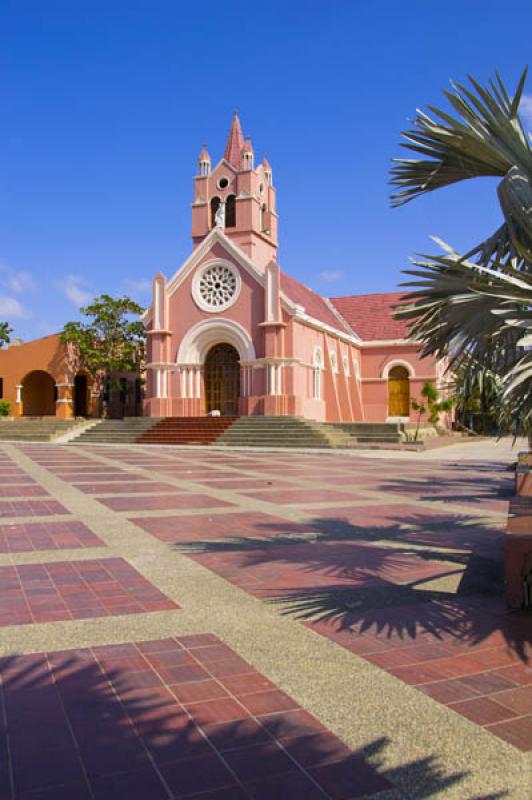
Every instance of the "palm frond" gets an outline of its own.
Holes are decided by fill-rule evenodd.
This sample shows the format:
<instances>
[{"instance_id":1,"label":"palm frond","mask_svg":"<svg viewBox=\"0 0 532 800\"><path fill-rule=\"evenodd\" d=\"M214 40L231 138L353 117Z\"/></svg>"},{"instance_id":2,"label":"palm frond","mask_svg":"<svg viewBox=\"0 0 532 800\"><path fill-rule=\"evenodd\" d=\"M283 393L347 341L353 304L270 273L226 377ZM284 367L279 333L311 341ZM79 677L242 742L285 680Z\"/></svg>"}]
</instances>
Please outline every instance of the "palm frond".
<instances>
[{"instance_id":1,"label":"palm frond","mask_svg":"<svg viewBox=\"0 0 532 800\"><path fill-rule=\"evenodd\" d=\"M529 389L532 378L532 353L525 351L522 344L532 333L532 275L507 266L503 269L491 270L467 260L443 242L443 255L422 256L423 260L413 260L416 269L405 270L413 279L401 284L410 291L397 308L396 317L411 320L409 335L420 342L422 355L448 358L450 370L462 369L474 362L480 368L501 376L501 384L505 398L514 402L521 416L530 417L532 413L532 394Z\"/></svg>"},{"instance_id":2,"label":"palm frond","mask_svg":"<svg viewBox=\"0 0 532 800\"><path fill-rule=\"evenodd\" d=\"M403 132L404 142L400 146L427 157L422 159L396 158L391 173L391 184L400 190L391 196L392 206L401 205L427 192L470 178L481 176L504 176L515 165L528 174L532 174L532 150L518 115L518 110L527 73L525 68L512 99L497 74L497 86L492 81L489 89L485 89L473 79L469 78L473 91L460 84L452 84L452 91L443 92L458 117L433 106L428 107L433 117L418 109L413 129Z\"/></svg>"}]
</instances>

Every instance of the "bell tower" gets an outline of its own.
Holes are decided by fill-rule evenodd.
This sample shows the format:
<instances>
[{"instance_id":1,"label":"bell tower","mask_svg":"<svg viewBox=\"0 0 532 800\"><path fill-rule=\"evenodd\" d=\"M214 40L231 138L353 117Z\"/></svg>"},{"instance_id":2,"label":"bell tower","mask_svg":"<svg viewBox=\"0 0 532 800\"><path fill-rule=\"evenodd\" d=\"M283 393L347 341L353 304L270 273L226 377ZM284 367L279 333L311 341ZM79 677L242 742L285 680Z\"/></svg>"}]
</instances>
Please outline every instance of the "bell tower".
<instances>
[{"instance_id":1,"label":"bell tower","mask_svg":"<svg viewBox=\"0 0 532 800\"><path fill-rule=\"evenodd\" d=\"M244 138L238 115L235 111L222 159L212 169L210 156L204 144L198 159L198 174L194 179L194 200L192 206L192 239L194 249L214 227L220 227L226 235L236 243L257 266L264 268L271 260L275 260L278 243L277 237L278 219L275 206L276 194L272 182L272 169L266 157L256 168L253 148L250 138Z\"/></svg>"}]
</instances>

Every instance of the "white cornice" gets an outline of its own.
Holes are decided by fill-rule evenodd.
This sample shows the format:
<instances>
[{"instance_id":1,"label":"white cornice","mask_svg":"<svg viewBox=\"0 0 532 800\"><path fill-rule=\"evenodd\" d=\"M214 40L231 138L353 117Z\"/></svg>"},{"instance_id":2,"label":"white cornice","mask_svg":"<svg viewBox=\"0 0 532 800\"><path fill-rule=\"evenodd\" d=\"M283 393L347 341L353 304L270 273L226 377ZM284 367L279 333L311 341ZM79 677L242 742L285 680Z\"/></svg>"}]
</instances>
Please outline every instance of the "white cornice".
<instances>
[{"instance_id":1,"label":"white cornice","mask_svg":"<svg viewBox=\"0 0 532 800\"><path fill-rule=\"evenodd\" d=\"M318 320L305 313L301 306L299 306L297 311L291 316L296 320L311 327L316 328L332 335L342 340L350 343L359 347L363 344L358 338Z\"/></svg>"},{"instance_id":2,"label":"white cornice","mask_svg":"<svg viewBox=\"0 0 532 800\"><path fill-rule=\"evenodd\" d=\"M385 339L381 340L361 340L362 346L366 348L388 346L419 346L419 343L412 339Z\"/></svg>"}]
</instances>

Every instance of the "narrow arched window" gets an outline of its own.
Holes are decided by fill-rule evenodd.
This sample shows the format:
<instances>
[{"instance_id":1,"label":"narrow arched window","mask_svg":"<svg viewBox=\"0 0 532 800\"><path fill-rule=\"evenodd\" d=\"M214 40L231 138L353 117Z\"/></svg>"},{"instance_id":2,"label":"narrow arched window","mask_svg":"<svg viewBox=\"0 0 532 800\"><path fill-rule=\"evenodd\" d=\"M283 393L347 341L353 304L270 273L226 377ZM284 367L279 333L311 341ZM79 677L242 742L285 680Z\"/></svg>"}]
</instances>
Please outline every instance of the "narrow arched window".
<instances>
[{"instance_id":1,"label":"narrow arched window","mask_svg":"<svg viewBox=\"0 0 532 800\"><path fill-rule=\"evenodd\" d=\"M317 347L314 352L313 363L313 398L319 400L321 399L322 392L321 385L321 378L323 358L321 349Z\"/></svg>"},{"instance_id":2,"label":"narrow arched window","mask_svg":"<svg viewBox=\"0 0 532 800\"><path fill-rule=\"evenodd\" d=\"M268 218L267 207L265 203L260 204L260 230L266 232L268 231Z\"/></svg>"},{"instance_id":3,"label":"narrow arched window","mask_svg":"<svg viewBox=\"0 0 532 800\"><path fill-rule=\"evenodd\" d=\"M211 199L210 205L211 215L211 228L214 228L216 224L215 219L216 214L221 202L220 197L216 196Z\"/></svg>"},{"instance_id":4,"label":"narrow arched window","mask_svg":"<svg viewBox=\"0 0 532 800\"><path fill-rule=\"evenodd\" d=\"M225 227L227 228L236 226L236 208L235 195L229 195L226 200L225 211Z\"/></svg>"},{"instance_id":5,"label":"narrow arched window","mask_svg":"<svg viewBox=\"0 0 532 800\"><path fill-rule=\"evenodd\" d=\"M346 377L349 377L350 373L349 363L349 359L347 355L343 355L343 365L344 373Z\"/></svg>"}]
</instances>

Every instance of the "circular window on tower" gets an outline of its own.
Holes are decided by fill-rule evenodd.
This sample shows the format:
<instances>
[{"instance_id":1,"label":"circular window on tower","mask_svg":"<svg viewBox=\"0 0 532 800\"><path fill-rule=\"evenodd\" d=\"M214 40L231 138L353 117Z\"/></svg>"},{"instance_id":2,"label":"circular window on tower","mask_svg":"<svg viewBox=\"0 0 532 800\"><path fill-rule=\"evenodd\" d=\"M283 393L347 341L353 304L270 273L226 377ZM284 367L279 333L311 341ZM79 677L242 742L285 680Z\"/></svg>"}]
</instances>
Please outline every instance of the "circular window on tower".
<instances>
[{"instance_id":1,"label":"circular window on tower","mask_svg":"<svg viewBox=\"0 0 532 800\"><path fill-rule=\"evenodd\" d=\"M219 189L224 189L228 187L229 183L229 181L227 177L221 177L219 180L217 185Z\"/></svg>"},{"instance_id":2,"label":"circular window on tower","mask_svg":"<svg viewBox=\"0 0 532 800\"><path fill-rule=\"evenodd\" d=\"M212 313L229 308L236 300L240 292L241 280L238 270L231 264L225 261L209 262L198 270L194 277L192 289L193 299L202 310Z\"/></svg>"}]
</instances>

